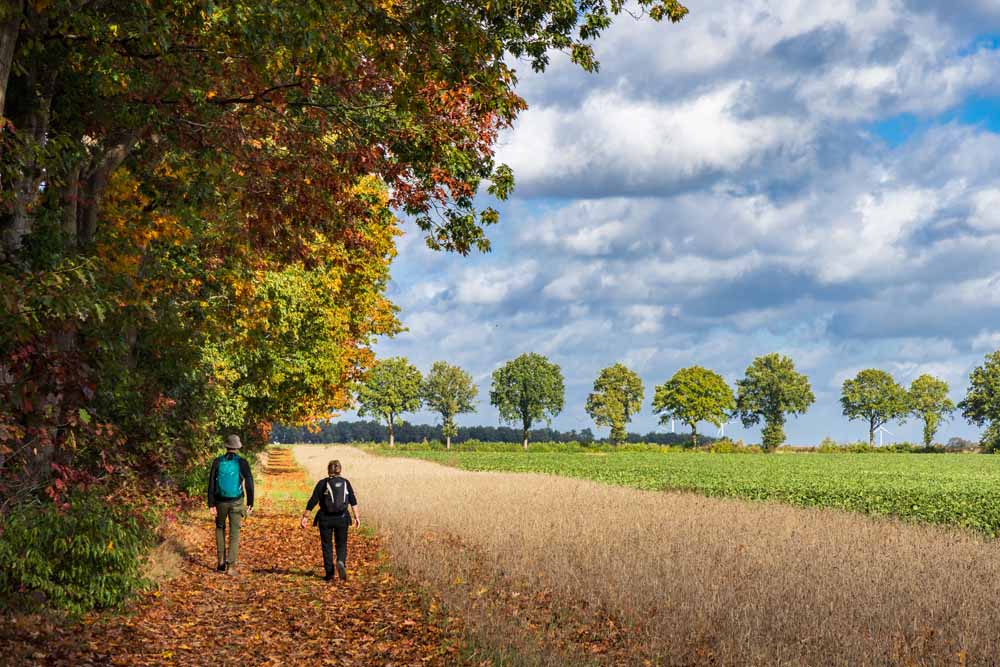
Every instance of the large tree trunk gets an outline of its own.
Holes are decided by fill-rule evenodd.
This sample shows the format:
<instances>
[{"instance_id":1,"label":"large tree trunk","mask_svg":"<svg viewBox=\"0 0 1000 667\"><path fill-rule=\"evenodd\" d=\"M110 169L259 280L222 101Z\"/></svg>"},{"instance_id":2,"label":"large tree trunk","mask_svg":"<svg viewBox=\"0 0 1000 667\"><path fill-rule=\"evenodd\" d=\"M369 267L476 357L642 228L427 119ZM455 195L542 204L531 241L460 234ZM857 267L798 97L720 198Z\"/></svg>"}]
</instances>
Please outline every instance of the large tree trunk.
<instances>
[{"instance_id":1,"label":"large tree trunk","mask_svg":"<svg viewBox=\"0 0 1000 667\"><path fill-rule=\"evenodd\" d=\"M869 440L869 446L874 448L875 433L876 429L875 418L870 419Z\"/></svg>"},{"instance_id":2,"label":"large tree trunk","mask_svg":"<svg viewBox=\"0 0 1000 667\"><path fill-rule=\"evenodd\" d=\"M692 424L692 443L693 447L697 447L698 445L697 434L696 429L696 425Z\"/></svg>"},{"instance_id":3,"label":"large tree trunk","mask_svg":"<svg viewBox=\"0 0 1000 667\"><path fill-rule=\"evenodd\" d=\"M446 449L451 449L451 437L450 435L446 435Z\"/></svg>"},{"instance_id":4,"label":"large tree trunk","mask_svg":"<svg viewBox=\"0 0 1000 667\"><path fill-rule=\"evenodd\" d=\"M62 198L63 204L63 226L64 244L67 251L71 252L77 248L79 232L78 225L78 210L79 206L81 165L77 164L71 167L67 176Z\"/></svg>"},{"instance_id":5,"label":"large tree trunk","mask_svg":"<svg viewBox=\"0 0 1000 667\"><path fill-rule=\"evenodd\" d=\"M0 118L5 116L7 86L12 68L13 59L23 15L23 0L3 0L0 11Z\"/></svg>"},{"instance_id":6,"label":"large tree trunk","mask_svg":"<svg viewBox=\"0 0 1000 667\"><path fill-rule=\"evenodd\" d=\"M95 161L94 165L84 177L77 205L77 225L79 245L83 246L93 243L96 237L100 204L111 175L124 161L132 151L140 133L138 130L121 131L115 136L109 138L105 152Z\"/></svg>"},{"instance_id":7,"label":"large tree trunk","mask_svg":"<svg viewBox=\"0 0 1000 667\"><path fill-rule=\"evenodd\" d=\"M524 421L523 423L522 438L522 442L523 448L526 452L528 449L528 445L530 425L530 421Z\"/></svg>"},{"instance_id":8,"label":"large tree trunk","mask_svg":"<svg viewBox=\"0 0 1000 667\"><path fill-rule=\"evenodd\" d=\"M390 413L388 425L388 433L389 447L394 449L394 416Z\"/></svg>"},{"instance_id":9,"label":"large tree trunk","mask_svg":"<svg viewBox=\"0 0 1000 667\"><path fill-rule=\"evenodd\" d=\"M30 210L41 194L41 184L45 176L41 167L32 159L20 165L20 175L14 179L11 186L14 194L12 212L5 222L3 232L3 244L7 255L11 260L16 259L24 239L32 230L34 220ZM37 72L32 72L28 77L26 89L39 91L33 105L27 110L22 118L11 119L15 124L19 140L29 145L44 145L48 134L52 100L55 89L55 72L46 73L40 80Z\"/></svg>"}]
</instances>

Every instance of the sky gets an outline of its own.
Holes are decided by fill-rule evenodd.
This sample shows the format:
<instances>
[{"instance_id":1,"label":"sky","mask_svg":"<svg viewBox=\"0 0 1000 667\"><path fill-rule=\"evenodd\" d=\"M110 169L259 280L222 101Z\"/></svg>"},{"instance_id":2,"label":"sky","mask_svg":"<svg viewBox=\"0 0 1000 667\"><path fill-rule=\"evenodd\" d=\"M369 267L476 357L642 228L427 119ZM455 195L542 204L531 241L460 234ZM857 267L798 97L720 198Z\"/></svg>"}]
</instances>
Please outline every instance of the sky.
<instances>
[{"instance_id":1,"label":"sky","mask_svg":"<svg viewBox=\"0 0 1000 667\"><path fill-rule=\"evenodd\" d=\"M621 361L641 375L647 391L643 409L630 425L632 431L664 430L650 406L654 388L683 366L711 367L733 386L755 356L773 351L788 355L810 380L817 400L806 415L790 419L785 429L790 443L814 444L827 435L843 442L867 438L867 425L842 416L839 399L842 382L863 368L883 368L905 385L924 372L946 379L956 403L966 392L969 372L1000 345L1000 0L887 0L689 0L690 14L678 26L624 17L595 44L601 72L587 75L558 53L543 76L518 62L519 91L530 107L500 140L496 156L515 170L516 192L499 206L503 221L490 230L493 252L465 257L428 251L419 232L407 224L388 290L408 331L375 345L379 357L403 355L425 372L436 359L461 365L479 385L478 412L460 417L459 424L498 424L497 412L489 405L490 373L523 352L539 352L561 366L566 382L566 408L552 423L560 429L595 428L583 407L599 369ZM889 424L885 440L920 440L920 424L911 419L905 425ZM957 416L938 435L976 437L979 431ZM726 434L759 443L760 431L732 423ZM436 417L421 412L408 420L432 424Z\"/></svg>"}]
</instances>

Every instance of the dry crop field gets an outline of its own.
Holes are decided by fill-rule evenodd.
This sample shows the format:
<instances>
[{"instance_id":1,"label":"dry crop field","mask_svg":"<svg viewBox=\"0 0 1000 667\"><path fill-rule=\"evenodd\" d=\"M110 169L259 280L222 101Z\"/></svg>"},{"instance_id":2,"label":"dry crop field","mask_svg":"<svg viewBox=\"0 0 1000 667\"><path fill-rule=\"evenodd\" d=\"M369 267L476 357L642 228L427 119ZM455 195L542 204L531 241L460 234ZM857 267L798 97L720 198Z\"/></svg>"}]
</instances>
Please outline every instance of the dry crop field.
<instances>
[{"instance_id":1,"label":"dry crop field","mask_svg":"<svg viewBox=\"0 0 1000 667\"><path fill-rule=\"evenodd\" d=\"M918 525L842 512L604 485L585 480L535 474L466 471L416 459L375 457L350 447L297 446L294 455L315 477L323 476L328 459L340 458L358 493L363 512L380 532L393 561L441 596L451 613L463 616L475 643L501 664L826 665L995 665L1000 647L1000 562L994 541L965 530Z\"/></svg>"},{"instance_id":2,"label":"dry crop field","mask_svg":"<svg viewBox=\"0 0 1000 667\"><path fill-rule=\"evenodd\" d=\"M846 455L842 454L801 453L749 456L745 454L616 452L608 454L546 452L430 451L399 451L380 448L376 452L389 455L417 457L470 470L549 473L650 490L684 490L714 496L777 501L809 507L827 507L970 528L992 536L1000 535L1000 457L969 455L887 454Z\"/></svg>"}]
</instances>

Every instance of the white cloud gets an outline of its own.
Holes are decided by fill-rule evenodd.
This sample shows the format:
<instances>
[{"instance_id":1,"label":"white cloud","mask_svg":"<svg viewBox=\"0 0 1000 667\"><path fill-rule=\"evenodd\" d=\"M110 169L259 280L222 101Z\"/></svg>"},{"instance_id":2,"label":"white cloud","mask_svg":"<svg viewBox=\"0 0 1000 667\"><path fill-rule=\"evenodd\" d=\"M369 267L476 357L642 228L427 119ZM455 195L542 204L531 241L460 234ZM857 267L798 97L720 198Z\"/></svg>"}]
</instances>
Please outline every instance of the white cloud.
<instances>
[{"instance_id":1,"label":"white cloud","mask_svg":"<svg viewBox=\"0 0 1000 667\"><path fill-rule=\"evenodd\" d=\"M519 181L533 188L555 183L571 187L595 187L611 178L619 190L641 190L652 186L673 187L712 172L732 172L757 162L766 152L780 150L792 153L807 151L808 127L799 120L778 115L751 119L739 117L736 107L746 91L742 82L731 82L678 103L625 97L620 91L610 90L588 96L577 111L570 113L557 106L532 108L523 114L507 142L499 150L498 159L512 166Z\"/></svg>"},{"instance_id":2,"label":"white cloud","mask_svg":"<svg viewBox=\"0 0 1000 667\"><path fill-rule=\"evenodd\" d=\"M992 352L1000 349L1000 331L993 331L983 330L973 338L971 345L973 350Z\"/></svg>"},{"instance_id":3,"label":"white cloud","mask_svg":"<svg viewBox=\"0 0 1000 667\"><path fill-rule=\"evenodd\" d=\"M504 267L488 270L476 269L466 269L456 287L456 299L459 303L471 305L493 305L501 303L513 293L526 287L534 281L537 274L537 262L530 260L509 268Z\"/></svg>"},{"instance_id":4,"label":"white cloud","mask_svg":"<svg viewBox=\"0 0 1000 667\"><path fill-rule=\"evenodd\" d=\"M561 272L543 287L542 294L547 297L564 301L572 301L583 297L587 286L600 269L599 265L584 266L579 264L568 264L561 267Z\"/></svg>"},{"instance_id":5,"label":"white cloud","mask_svg":"<svg viewBox=\"0 0 1000 667\"><path fill-rule=\"evenodd\" d=\"M903 188L875 193L866 193L859 196L850 215L835 221L829 228L815 228L814 239L825 258L819 272L820 279L830 282L839 282L855 278L861 274L883 274L896 271L899 264L906 260L906 247L903 243L915 227L928 220L935 213L935 192L910 188Z\"/></svg>"},{"instance_id":6,"label":"white cloud","mask_svg":"<svg viewBox=\"0 0 1000 667\"><path fill-rule=\"evenodd\" d=\"M663 320L667 313L667 308L661 305L643 304L636 304L625 307L625 313L631 322L631 331L635 334L645 334L656 333L660 331L662 327Z\"/></svg>"},{"instance_id":7,"label":"white cloud","mask_svg":"<svg viewBox=\"0 0 1000 667\"><path fill-rule=\"evenodd\" d=\"M1000 189L994 188L988 188L975 193L973 197L973 207L969 222L972 226L983 230L1000 232Z\"/></svg>"}]
</instances>

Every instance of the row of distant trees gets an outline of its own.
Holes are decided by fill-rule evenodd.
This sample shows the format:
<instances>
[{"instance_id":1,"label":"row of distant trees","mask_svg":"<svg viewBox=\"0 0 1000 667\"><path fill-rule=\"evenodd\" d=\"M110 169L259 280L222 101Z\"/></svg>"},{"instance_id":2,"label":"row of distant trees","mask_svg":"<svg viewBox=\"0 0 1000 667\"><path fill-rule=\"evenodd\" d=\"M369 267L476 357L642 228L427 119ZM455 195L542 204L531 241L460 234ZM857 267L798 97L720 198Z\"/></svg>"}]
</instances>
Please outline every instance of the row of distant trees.
<instances>
[{"instance_id":1,"label":"row of distant trees","mask_svg":"<svg viewBox=\"0 0 1000 667\"><path fill-rule=\"evenodd\" d=\"M663 425L677 420L690 428L692 444L698 445L698 423L707 422L719 427L736 417L748 428L762 424L762 447L769 451L785 442L784 426L789 416L803 415L816 400L807 377L797 371L791 358L774 352L754 359L733 391L720 374L697 365L683 368L653 390L652 409ZM924 445L931 445L941 423L959 409L970 422L987 428L982 443L992 452L1000 442L1000 350L991 354L971 373L968 394L957 406L950 400L948 383L925 373L913 381L908 390L882 369L865 369L843 383L840 402L845 417L867 421L869 444L874 444L876 432L885 424L913 417L923 421ZM468 372L442 361L435 362L426 377L404 357L394 357L378 362L357 390L358 415L375 417L386 424L390 446L394 446L396 428L402 415L425 408L441 416L441 434L449 448L457 430L455 416L474 411L477 388ZM522 445L527 448L532 426L543 421L547 424L563 410L565 397L564 382L560 367L542 355L527 352L493 371L490 398L503 423L520 425ZM640 376L622 364L618 363L601 370L584 407L597 426L610 428L609 440L620 444L628 439L627 424L641 410L645 392Z\"/></svg>"},{"instance_id":2,"label":"row of distant trees","mask_svg":"<svg viewBox=\"0 0 1000 667\"><path fill-rule=\"evenodd\" d=\"M289 426L274 424L271 434L273 441L284 443L337 443L382 442L388 440L388 428L386 424L375 420L339 420L324 422L310 426ZM520 429L504 426L473 425L461 427L452 442L457 443L471 440L484 442L522 443L522 433ZM434 441L445 442L441 424L414 424L402 419L394 426L394 443L416 443ZM547 427L532 428L528 439L533 442L574 442L589 444L605 441L588 428L563 431ZM690 443L687 435L667 432L650 432L644 434L629 431L625 442L677 445Z\"/></svg>"}]
</instances>

